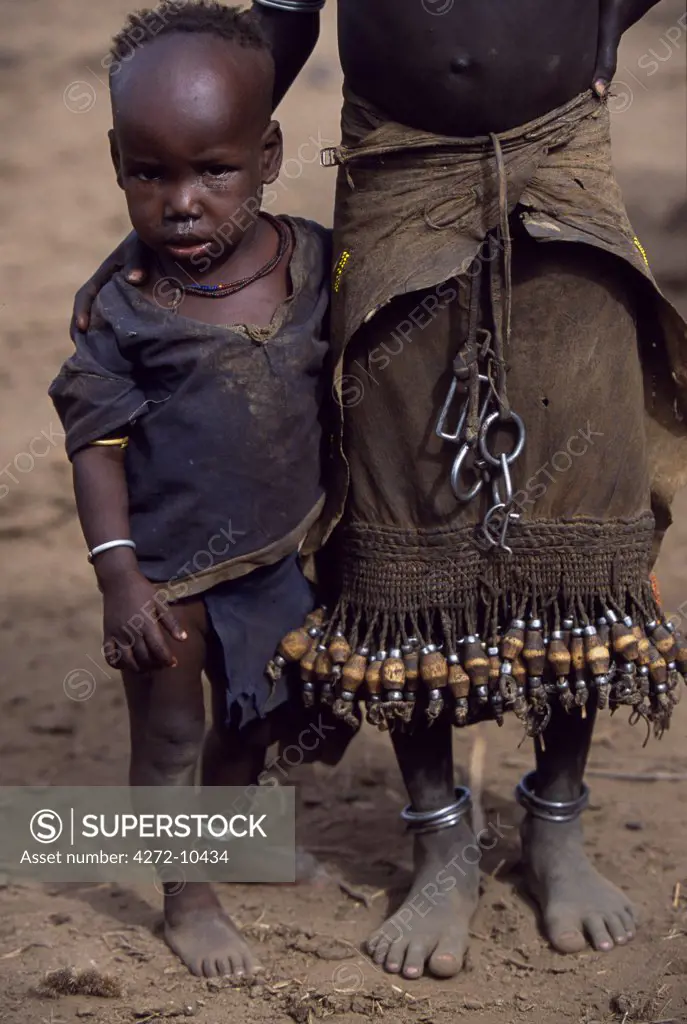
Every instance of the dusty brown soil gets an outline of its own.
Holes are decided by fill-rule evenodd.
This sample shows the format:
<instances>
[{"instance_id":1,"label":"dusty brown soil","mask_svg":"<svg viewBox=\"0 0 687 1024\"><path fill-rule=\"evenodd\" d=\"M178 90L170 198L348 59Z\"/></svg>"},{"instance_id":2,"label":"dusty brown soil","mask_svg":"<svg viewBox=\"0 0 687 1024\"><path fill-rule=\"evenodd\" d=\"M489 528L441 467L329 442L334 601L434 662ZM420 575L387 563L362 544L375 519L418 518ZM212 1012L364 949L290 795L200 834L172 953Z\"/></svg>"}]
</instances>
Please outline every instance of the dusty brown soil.
<instances>
[{"instance_id":1,"label":"dusty brown soil","mask_svg":"<svg viewBox=\"0 0 687 1024\"><path fill-rule=\"evenodd\" d=\"M676 882L687 884L687 827L684 814L685 782L619 781L595 775L587 829L590 851L599 868L632 893L644 912L644 926L633 945L604 956L592 952L568 960L551 953L539 934L534 908L519 894L518 848L509 835L484 859L484 889L468 969L452 982L397 983L372 967L358 951L360 942L399 896L408 877L409 846L397 818L403 790L386 741L371 734L356 743L336 772L319 770L304 777L306 806L299 820L300 839L319 851L331 877L323 889L249 886L222 889L222 899L260 948L270 982L249 990L191 978L155 935L161 899L154 888L0 886L0 1020L9 1024L148 1021L188 1015L200 1023L335 1020L351 1024L366 1017L426 1024L465 1019L483 1024L687 1021L687 901L672 899ZM127 755L126 715L118 681L99 657L99 603L74 513L69 471L45 388L70 347L67 330L72 293L127 228L125 209L107 162L108 103L101 60L129 5L123 0L97 4L84 0L0 0L3 29L0 47L0 282L0 386L3 416L0 467L10 466L0 479L2 677L0 743L3 784L124 784ZM614 119L617 167L634 222L659 278L672 298L687 312L685 31L677 23L685 3L665 0L624 43ZM290 158L279 208L329 221L333 178L315 162L315 148L337 140L339 78L331 11L316 55L282 111ZM618 719L601 723L592 753L593 769L632 773L687 772L683 735L687 711L682 705L665 740L642 747L643 733ZM518 817L510 792L531 753L514 726L487 731L486 813L512 824ZM672 611L687 598L685 496L658 566L665 602ZM33 991L46 971L59 967L101 971L118 981L108 995L37 996ZM467 765L474 734L456 737L456 765ZM89 700L68 699L63 682L68 676L73 698L96 686ZM340 889L339 879L367 896L367 904Z\"/></svg>"}]
</instances>

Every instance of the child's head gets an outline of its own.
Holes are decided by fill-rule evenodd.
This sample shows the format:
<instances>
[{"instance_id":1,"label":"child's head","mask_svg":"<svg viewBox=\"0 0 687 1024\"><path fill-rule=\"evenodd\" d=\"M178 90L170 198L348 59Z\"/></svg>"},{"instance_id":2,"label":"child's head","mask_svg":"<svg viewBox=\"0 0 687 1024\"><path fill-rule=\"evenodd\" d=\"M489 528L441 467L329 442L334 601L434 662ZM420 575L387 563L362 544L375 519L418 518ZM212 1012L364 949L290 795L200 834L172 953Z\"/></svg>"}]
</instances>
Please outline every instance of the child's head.
<instances>
[{"instance_id":1,"label":"child's head","mask_svg":"<svg viewBox=\"0 0 687 1024\"><path fill-rule=\"evenodd\" d=\"M255 222L263 185L274 181L279 173L282 152L280 126L271 120L274 67L269 46L249 14L208 0L165 0L154 10L135 13L113 42L110 82L114 126L109 137L118 181L125 192L132 224L142 240L162 257L185 265L192 277L224 261Z\"/></svg>"}]
</instances>

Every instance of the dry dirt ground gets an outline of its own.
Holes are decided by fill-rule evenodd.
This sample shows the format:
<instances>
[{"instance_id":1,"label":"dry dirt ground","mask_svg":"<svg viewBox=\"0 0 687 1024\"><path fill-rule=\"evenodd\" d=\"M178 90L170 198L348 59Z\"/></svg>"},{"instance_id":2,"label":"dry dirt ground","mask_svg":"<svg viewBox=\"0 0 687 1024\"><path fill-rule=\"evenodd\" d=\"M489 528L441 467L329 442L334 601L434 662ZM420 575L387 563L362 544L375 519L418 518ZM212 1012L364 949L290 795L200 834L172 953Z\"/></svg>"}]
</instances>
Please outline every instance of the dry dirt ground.
<instances>
[{"instance_id":1,"label":"dry dirt ground","mask_svg":"<svg viewBox=\"0 0 687 1024\"><path fill-rule=\"evenodd\" d=\"M607 955L589 953L568 960L551 953L540 935L534 910L519 894L518 848L510 833L484 860L484 890L467 971L453 982L391 983L359 954L359 943L401 893L408 876L409 845L397 817L403 790L386 741L371 735L356 742L337 772L316 771L305 777L305 808L297 823L301 840L319 850L330 876L323 889L248 886L223 889L225 904L257 944L269 969L269 982L249 990L191 978L155 935L161 900L155 889L18 887L0 879L0 1020L9 1024L110 1024L187 1016L203 1024L330 1019L351 1024L365 1017L430 1024L462 1019L488 1024L687 1021L687 902L673 897L676 882L687 884L686 782L626 781L604 777L604 769L635 774L667 771L687 774L684 702L666 739L642 747L643 733L618 719L601 723L592 753L593 803L586 820L590 853L600 869L633 894L644 912L644 926L632 946ZM99 603L74 513L68 467L45 388L70 347L67 330L72 293L127 229L124 205L111 174L107 152L108 102L101 60L128 7L126 0L0 0L0 183L0 388L3 418L0 459L3 470L0 504L2 672L0 734L3 784L120 784L126 782L127 719L118 681L99 657ZM666 0L627 38L621 56L614 120L616 164L635 225L662 285L687 314L685 4ZM279 207L329 221L333 179L315 160L318 147L337 140L339 82L332 11L315 56L281 112L289 153ZM517 822L511 788L531 755L513 726L487 731L486 814ZM39 998L34 989L47 969L94 967L119 982L120 994ZM674 611L687 599L685 496L658 566L666 605ZM456 765L468 762L474 734L456 738ZM367 903L343 892L339 880L366 895Z\"/></svg>"}]
</instances>

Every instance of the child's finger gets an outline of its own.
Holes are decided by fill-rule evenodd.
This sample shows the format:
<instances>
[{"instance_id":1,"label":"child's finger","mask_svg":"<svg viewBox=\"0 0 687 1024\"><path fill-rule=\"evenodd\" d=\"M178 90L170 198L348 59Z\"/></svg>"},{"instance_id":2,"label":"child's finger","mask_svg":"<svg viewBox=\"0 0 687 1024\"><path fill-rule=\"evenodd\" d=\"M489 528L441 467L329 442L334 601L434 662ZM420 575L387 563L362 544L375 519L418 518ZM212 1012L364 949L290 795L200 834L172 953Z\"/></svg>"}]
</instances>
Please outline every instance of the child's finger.
<instances>
[{"instance_id":1,"label":"child's finger","mask_svg":"<svg viewBox=\"0 0 687 1024\"><path fill-rule=\"evenodd\" d=\"M138 672L140 671L133 653L133 647L129 644L123 644L117 640L113 641L115 652L111 656L106 658L111 667L116 668L120 671Z\"/></svg>"},{"instance_id":2,"label":"child's finger","mask_svg":"<svg viewBox=\"0 0 687 1024\"><path fill-rule=\"evenodd\" d=\"M123 272L128 283L135 285L143 285L147 280L149 275L148 266L147 252L140 242L136 241L133 245L125 266Z\"/></svg>"},{"instance_id":3,"label":"child's finger","mask_svg":"<svg viewBox=\"0 0 687 1024\"><path fill-rule=\"evenodd\" d=\"M188 635L186 631L181 625L178 619L168 607L160 611L160 621L172 638L177 641L181 642L187 639Z\"/></svg>"},{"instance_id":4,"label":"child's finger","mask_svg":"<svg viewBox=\"0 0 687 1024\"><path fill-rule=\"evenodd\" d=\"M146 631L145 638L148 659L152 668L167 667L176 667L177 660L173 655L168 646L161 631L156 626L152 626Z\"/></svg>"},{"instance_id":5,"label":"child's finger","mask_svg":"<svg viewBox=\"0 0 687 1024\"><path fill-rule=\"evenodd\" d=\"M98 290L96 285L90 282L80 288L76 295L74 300L72 320L70 328L70 332L73 340L76 331L83 333L88 329L91 309Z\"/></svg>"}]
</instances>

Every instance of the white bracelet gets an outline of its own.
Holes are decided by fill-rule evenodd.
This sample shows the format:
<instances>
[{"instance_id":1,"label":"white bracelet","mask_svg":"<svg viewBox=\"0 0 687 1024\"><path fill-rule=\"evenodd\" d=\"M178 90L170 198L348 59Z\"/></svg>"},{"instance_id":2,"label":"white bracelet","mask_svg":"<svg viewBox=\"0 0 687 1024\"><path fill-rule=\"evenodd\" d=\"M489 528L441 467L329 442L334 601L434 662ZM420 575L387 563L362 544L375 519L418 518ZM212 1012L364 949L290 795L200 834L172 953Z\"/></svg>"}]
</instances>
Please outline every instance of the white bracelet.
<instances>
[{"instance_id":1,"label":"white bracelet","mask_svg":"<svg viewBox=\"0 0 687 1024\"><path fill-rule=\"evenodd\" d=\"M117 539L115 540L109 541L96 546L89 552L87 557L89 563L92 563L95 556L108 550L118 547L128 547L136 551L136 546L133 540L127 539Z\"/></svg>"}]
</instances>

